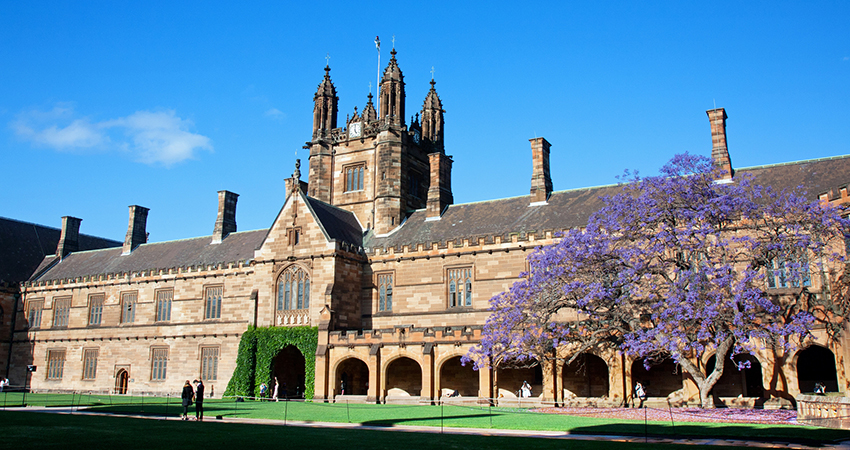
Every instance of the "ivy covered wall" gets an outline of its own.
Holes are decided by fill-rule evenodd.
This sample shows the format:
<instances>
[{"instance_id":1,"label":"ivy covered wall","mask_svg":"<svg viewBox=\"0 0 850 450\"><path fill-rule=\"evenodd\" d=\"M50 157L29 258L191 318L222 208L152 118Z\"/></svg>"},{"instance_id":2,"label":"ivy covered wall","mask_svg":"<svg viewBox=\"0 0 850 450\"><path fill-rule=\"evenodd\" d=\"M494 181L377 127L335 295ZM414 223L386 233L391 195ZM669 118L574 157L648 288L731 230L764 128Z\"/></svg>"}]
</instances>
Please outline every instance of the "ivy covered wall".
<instances>
[{"instance_id":1,"label":"ivy covered wall","mask_svg":"<svg viewBox=\"0 0 850 450\"><path fill-rule=\"evenodd\" d=\"M306 399L313 399L315 387L315 355L318 343L318 329L314 327L266 327L256 328L250 327L242 336L239 347L236 367L225 392L225 396L243 396L252 397L256 396L255 388L263 383L271 387L272 360L281 350L290 345L295 346L305 358L305 388L304 395Z\"/></svg>"}]
</instances>

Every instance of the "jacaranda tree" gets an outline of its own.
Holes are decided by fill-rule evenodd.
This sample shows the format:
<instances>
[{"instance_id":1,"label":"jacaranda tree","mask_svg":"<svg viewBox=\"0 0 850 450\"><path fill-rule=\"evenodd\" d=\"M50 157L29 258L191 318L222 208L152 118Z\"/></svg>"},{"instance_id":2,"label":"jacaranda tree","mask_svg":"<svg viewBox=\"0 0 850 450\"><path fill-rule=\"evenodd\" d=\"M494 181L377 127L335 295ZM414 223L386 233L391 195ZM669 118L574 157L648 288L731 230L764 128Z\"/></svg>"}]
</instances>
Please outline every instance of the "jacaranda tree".
<instances>
[{"instance_id":1,"label":"jacaranda tree","mask_svg":"<svg viewBox=\"0 0 850 450\"><path fill-rule=\"evenodd\" d=\"M776 191L742 175L726 181L708 159L685 154L674 157L656 177L627 176L621 192L604 199L604 206L590 217L586 228L565 231L556 244L537 249L529 258L529 269L509 290L491 299L491 312L480 343L465 357L480 367L490 364L553 360L567 352L572 358L585 351L602 347L620 349L649 363L671 357L691 376L699 389L702 407L714 406L709 393L735 355L752 351L767 343L791 348L807 339L818 324L836 332L844 319L843 264L844 234L848 224L838 209L806 198L800 191ZM716 362L711 373L700 363L711 352Z\"/></svg>"}]
</instances>

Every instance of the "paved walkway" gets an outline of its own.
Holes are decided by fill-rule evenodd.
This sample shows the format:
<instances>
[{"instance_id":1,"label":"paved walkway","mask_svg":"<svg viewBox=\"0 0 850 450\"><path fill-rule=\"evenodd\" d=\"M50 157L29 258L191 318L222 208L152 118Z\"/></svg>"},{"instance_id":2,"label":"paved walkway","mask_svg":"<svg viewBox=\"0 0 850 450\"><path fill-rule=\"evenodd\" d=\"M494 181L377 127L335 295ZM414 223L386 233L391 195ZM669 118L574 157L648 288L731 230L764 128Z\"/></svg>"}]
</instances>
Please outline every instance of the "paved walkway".
<instances>
[{"instance_id":1,"label":"paved walkway","mask_svg":"<svg viewBox=\"0 0 850 450\"><path fill-rule=\"evenodd\" d=\"M281 420L227 417L220 420L210 417L206 422L223 423L230 423L327 428L420 433L492 436L505 436L593 441L628 442L638 443L699 445L733 447L796 449L804 450L827 449L850 450L850 440L836 445L808 445L778 441L767 442L751 440L713 439L683 439L656 437L647 438L634 436L600 435L576 434L560 431L542 431L468 428L397 425L387 426L372 426L353 423L285 421ZM180 420L179 417L170 417L123 414L111 414L89 411L84 408L30 407L11 407L4 410L13 411L41 412L65 414L81 414L101 416L116 416L155 420Z\"/></svg>"}]
</instances>

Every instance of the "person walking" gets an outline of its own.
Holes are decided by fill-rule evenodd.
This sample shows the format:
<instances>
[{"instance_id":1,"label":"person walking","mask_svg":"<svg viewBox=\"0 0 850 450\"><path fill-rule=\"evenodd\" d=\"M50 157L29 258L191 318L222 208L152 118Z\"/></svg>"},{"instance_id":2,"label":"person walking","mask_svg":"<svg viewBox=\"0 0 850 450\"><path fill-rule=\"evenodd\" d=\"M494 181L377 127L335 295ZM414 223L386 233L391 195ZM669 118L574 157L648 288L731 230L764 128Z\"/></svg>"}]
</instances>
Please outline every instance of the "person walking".
<instances>
[{"instance_id":1,"label":"person walking","mask_svg":"<svg viewBox=\"0 0 850 450\"><path fill-rule=\"evenodd\" d=\"M190 384L189 380L186 380L183 388L181 396L183 409L182 420L188 420L188 407L191 406L194 395L194 390Z\"/></svg>"},{"instance_id":2,"label":"person walking","mask_svg":"<svg viewBox=\"0 0 850 450\"><path fill-rule=\"evenodd\" d=\"M195 410L196 414L195 421L203 421L203 407L205 388L202 379L197 379L199 380L195 380L196 387L195 392Z\"/></svg>"},{"instance_id":3,"label":"person walking","mask_svg":"<svg viewBox=\"0 0 850 450\"><path fill-rule=\"evenodd\" d=\"M276 376L274 380L275 382L273 390L273 396L272 396L276 402L278 401L279 385L278 379Z\"/></svg>"}]
</instances>

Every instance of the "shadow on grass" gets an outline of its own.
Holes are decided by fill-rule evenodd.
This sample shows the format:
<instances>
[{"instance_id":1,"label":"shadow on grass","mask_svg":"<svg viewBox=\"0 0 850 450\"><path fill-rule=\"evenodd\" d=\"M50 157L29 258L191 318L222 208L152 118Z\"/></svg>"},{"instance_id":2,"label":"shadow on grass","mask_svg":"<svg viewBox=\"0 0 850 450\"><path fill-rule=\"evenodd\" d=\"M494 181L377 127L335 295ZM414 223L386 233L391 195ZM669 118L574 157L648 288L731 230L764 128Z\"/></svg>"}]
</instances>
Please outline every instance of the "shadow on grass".
<instances>
[{"instance_id":1,"label":"shadow on grass","mask_svg":"<svg viewBox=\"0 0 850 450\"><path fill-rule=\"evenodd\" d=\"M400 445L423 450L436 450L478 448L514 450L547 450L557 446L578 450L615 449L632 450L658 450L659 444L651 444L586 440L560 441L526 437L482 436L478 435L424 434L390 431L297 427L251 424L227 424L214 421L206 422L161 421L129 418L5 411L0 413L0 432L5 442L21 443L29 448L117 448L124 450L159 448L178 448L182 450L199 450L245 448L265 448L274 443L293 449L336 448L350 450L398 450ZM712 448L692 445L663 445L665 449L680 449L697 450Z\"/></svg>"},{"instance_id":2,"label":"shadow on grass","mask_svg":"<svg viewBox=\"0 0 850 450\"><path fill-rule=\"evenodd\" d=\"M101 405L94 405L87 408L89 411L107 414L173 417L182 415L183 410L181 402L177 402L170 404L159 403L139 404ZM235 402L204 402L204 417L211 417L217 416L230 417L250 416L255 408L244 403L238 404ZM195 406L194 404L188 408L188 412L191 416L195 414Z\"/></svg>"},{"instance_id":3,"label":"shadow on grass","mask_svg":"<svg viewBox=\"0 0 850 450\"><path fill-rule=\"evenodd\" d=\"M651 422L647 424L636 422L606 425L584 426L572 428L569 432L574 434L597 435L646 436L651 437L681 439L726 439L763 442L786 442L816 446L830 445L840 441L850 439L850 430L827 429L801 426L778 426L737 424L733 425L715 424L697 424L667 425L656 422Z\"/></svg>"},{"instance_id":4,"label":"shadow on grass","mask_svg":"<svg viewBox=\"0 0 850 450\"><path fill-rule=\"evenodd\" d=\"M401 424L417 422L425 424L435 424L425 426L438 426L442 422L447 422L459 419L479 419L491 417L489 414L467 414L465 415L453 415L441 417L438 416L400 418L371 420L359 422L361 424L365 426L390 427Z\"/></svg>"}]
</instances>

